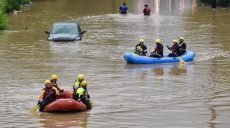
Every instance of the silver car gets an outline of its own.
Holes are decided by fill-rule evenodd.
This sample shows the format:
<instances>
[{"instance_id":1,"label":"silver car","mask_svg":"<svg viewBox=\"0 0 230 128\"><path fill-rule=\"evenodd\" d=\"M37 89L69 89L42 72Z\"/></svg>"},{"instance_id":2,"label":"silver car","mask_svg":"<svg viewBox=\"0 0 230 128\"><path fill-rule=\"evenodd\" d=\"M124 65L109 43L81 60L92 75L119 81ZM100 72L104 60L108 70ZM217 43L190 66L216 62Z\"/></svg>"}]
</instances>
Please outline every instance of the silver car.
<instances>
[{"instance_id":1,"label":"silver car","mask_svg":"<svg viewBox=\"0 0 230 128\"><path fill-rule=\"evenodd\" d=\"M56 22L52 25L51 32L47 31L44 32L47 34L48 34L48 40L51 41L77 41L81 40L83 35L86 31L82 31L79 24L75 22Z\"/></svg>"}]
</instances>

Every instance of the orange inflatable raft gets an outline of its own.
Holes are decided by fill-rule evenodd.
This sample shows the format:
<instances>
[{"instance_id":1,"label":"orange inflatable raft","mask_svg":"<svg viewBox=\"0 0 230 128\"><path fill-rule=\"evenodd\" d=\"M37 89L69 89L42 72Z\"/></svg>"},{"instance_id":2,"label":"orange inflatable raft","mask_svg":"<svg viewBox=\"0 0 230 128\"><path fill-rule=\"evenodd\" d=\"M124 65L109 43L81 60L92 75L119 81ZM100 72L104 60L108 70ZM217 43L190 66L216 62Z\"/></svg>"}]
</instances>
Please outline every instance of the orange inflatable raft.
<instances>
[{"instance_id":1,"label":"orange inflatable raft","mask_svg":"<svg viewBox=\"0 0 230 128\"><path fill-rule=\"evenodd\" d=\"M72 98L72 92L64 90L61 94L60 97L60 99L58 99L51 103L46 106L45 107L43 111L44 112L76 112L85 111L86 109L86 107L84 103L76 101L73 99Z\"/></svg>"}]
</instances>

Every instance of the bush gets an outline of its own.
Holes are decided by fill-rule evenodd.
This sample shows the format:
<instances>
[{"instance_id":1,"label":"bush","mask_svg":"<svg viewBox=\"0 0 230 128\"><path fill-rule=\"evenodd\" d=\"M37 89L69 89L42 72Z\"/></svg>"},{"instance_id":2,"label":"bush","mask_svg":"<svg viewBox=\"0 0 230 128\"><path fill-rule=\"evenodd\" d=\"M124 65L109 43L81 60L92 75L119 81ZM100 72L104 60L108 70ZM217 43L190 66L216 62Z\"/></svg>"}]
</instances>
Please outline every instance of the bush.
<instances>
[{"instance_id":1,"label":"bush","mask_svg":"<svg viewBox=\"0 0 230 128\"><path fill-rule=\"evenodd\" d=\"M19 0L19 3L22 4L27 4L31 2L31 0Z\"/></svg>"},{"instance_id":2,"label":"bush","mask_svg":"<svg viewBox=\"0 0 230 128\"><path fill-rule=\"evenodd\" d=\"M5 12L8 13L13 11L14 10L20 10L20 4L18 0L7 0L6 5L6 7Z\"/></svg>"},{"instance_id":3,"label":"bush","mask_svg":"<svg viewBox=\"0 0 230 128\"><path fill-rule=\"evenodd\" d=\"M5 15L1 10L0 13L0 30L6 29L7 27L7 23Z\"/></svg>"},{"instance_id":4,"label":"bush","mask_svg":"<svg viewBox=\"0 0 230 128\"><path fill-rule=\"evenodd\" d=\"M217 4L217 6L226 6L224 7L230 6L230 0L216 0ZM212 0L200 0L201 2L207 4L211 5L212 4Z\"/></svg>"}]
</instances>

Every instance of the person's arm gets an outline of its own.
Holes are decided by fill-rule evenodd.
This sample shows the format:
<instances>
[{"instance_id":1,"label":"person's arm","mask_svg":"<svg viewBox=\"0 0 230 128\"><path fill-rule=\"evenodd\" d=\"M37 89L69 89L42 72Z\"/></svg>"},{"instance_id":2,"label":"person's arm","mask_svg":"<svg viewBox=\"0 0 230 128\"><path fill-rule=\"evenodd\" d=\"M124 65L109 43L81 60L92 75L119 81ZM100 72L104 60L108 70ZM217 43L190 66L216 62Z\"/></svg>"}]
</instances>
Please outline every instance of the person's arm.
<instances>
[{"instance_id":1,"label":"person's arm","mask_svg":"<svg viewBox=\"0 0 230 128\"><path fill-rule=\"evenodd\" d=\"M44 96L45 90L41 90L39 97L39 102L41 102L43 100Z\"/></svg>"},{"instance_id":2,"label":"person's arm","mask_svg":"<svg viewBox=\"0 0 230 128\"><path fill-rule=\"evenodd\" d=\"M53 87L53 89L54 89L57 96L61 95L60 94L57 88Z\"/></svg>"},{"instance_id":3,"label":"person's arm","mask_svg":"<svg viewBox=\"0 0 230 128\"><path fill-rule=\"evenodd\" d=\"M171 52L172 48L173 47L169 47L167 44L167 47Z\"/></svg>"}]
</instances>

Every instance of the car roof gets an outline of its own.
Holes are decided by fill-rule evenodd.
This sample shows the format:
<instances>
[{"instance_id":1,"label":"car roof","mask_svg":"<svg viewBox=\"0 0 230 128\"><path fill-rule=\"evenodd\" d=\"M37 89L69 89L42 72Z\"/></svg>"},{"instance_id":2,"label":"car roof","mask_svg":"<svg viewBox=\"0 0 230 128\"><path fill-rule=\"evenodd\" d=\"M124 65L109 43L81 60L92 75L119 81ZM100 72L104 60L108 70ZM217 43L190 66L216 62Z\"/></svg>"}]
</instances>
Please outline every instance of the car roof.
<instances>
[{"instance_id":1,"label":"car roof","mask_svg":"<svg viewBox=\"0 0 230 128\"><path fill-rule=\"evenodd\" d=\"M52 24L55 25L78 25L76 26L80 25L76 22L56 22Z\"/></svg>"}]
</instances>

